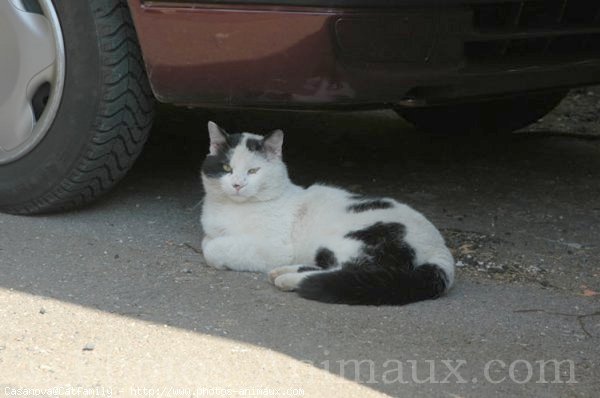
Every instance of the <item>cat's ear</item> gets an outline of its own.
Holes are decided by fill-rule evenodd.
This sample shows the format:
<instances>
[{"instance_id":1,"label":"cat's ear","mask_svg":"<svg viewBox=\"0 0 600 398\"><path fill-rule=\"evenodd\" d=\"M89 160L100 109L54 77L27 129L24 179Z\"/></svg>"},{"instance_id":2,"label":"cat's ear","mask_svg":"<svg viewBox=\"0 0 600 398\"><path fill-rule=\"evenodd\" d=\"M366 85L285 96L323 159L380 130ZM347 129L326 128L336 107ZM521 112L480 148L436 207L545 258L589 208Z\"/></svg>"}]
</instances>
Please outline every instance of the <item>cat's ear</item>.
<instances>
[{"instance_id":1,"label":"cat's ear","mask_svg":"<svg viewBox=\"0 0 600 398\"><path fill-rule=\"evenodd\" d=\"M208 121L208 128L210 141L210 145L209 149L210 155L215 155L218 153L219 149L227 145L227 139L228 135L227 132L212 121Z\"/></svg>"},{"instance_id":2,"label":"cat's ear","mask_svg":"<svg viewBox=\"0 0 600 398\"><path fill-rule=\"evenodd\" d=\"M269 158L282 158L282 149L284 134L282 130L278 129L271 132L266 135L263 141L264 149L266 153Z\"/></svg>"}]
</instances>

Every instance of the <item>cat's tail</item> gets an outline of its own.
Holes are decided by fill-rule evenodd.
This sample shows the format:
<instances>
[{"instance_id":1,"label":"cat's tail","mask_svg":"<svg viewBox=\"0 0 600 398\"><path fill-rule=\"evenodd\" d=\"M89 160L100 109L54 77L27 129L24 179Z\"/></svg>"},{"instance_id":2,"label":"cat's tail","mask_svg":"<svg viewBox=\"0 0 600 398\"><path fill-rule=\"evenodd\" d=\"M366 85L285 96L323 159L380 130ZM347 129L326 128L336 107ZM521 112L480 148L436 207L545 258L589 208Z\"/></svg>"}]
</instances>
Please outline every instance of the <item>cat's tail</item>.
<instances>
[{"instance_id":1,"label":"cat's tail","mask_svg":"<svg viewBox=\"0 0 600 398\"><path fill-rule=\"evenodd\" d=\"M297 290L298 294L304 298L324 302L357 305L402 305L424 300L437 298L448 290L452 282L453 275L448 275L444 269L437 265L427 263L412 269L357 267L348 267L333 271L316 273L308 276L302 280Z\"/></svg>"}]
</instances>

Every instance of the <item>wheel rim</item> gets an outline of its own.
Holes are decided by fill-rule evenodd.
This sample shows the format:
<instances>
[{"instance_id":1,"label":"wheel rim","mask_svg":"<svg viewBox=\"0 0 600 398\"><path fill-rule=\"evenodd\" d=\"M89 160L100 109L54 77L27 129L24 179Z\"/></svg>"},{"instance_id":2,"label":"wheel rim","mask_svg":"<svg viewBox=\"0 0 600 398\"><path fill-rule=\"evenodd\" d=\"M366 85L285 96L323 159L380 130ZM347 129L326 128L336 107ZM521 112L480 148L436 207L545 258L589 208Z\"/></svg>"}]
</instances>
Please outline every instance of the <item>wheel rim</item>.
<instances>
[{"instance_id":1,"label":"wheel rim","mask_svg":"<svg viewBox=\"0 0 600 398\"><path fill-rule=\"evenodd\" d=\"M0 0L0 7L0 90L0 165L15 161L29 152L38 145L46 134L55 118L60 102L64 85L65 67L65 57L63 37L59 21L51 0Z\"/></svg>"}]
</instances>

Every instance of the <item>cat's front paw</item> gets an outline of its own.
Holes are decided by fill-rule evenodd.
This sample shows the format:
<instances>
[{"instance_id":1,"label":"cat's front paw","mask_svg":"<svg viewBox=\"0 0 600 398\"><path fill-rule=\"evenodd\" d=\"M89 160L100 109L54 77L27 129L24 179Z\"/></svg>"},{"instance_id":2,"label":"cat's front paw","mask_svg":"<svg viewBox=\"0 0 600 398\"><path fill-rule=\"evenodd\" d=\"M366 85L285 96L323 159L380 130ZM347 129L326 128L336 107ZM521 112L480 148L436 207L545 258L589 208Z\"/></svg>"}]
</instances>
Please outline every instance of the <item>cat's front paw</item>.
<instances>
[{"instance_id":1,"label":"cat's front paw","mask_svg":"<svg viewBox=\"0 0 600 398\"><path fill-rule=\"evenodd\" d=\"M283 291L296 291L301 281L305 278L305 274L294 272L295 273L286 273L279 276L274 280L274 285L278 288Z\"/></svg>"},{"instance_id":2,"label":"cat's front paw","mask_svg":"<svg viewBox=\"0 0 600 398\"><path fill-rule=\"evenodd\" d=\"M223 260L225 256L222 249L219 245L217 240L205 240L202 245L205 262L209 267L214 268L220 270L225 270L230 268L227 265Z\"/></svg>"},{"instance_id":3,"label":"cat's front paw","mask_svg":"<svg viewBox=\"0 0 600 398\"><path fill-rule=\"evenodd\" d=\"M288 266L284 266L278 267L274 269L268 273L268 281L273 284L275 284L275 280L280 276L284 274L291 273L295 273L303 266L301 265L290 265Z\"/></svg>"}]
</instances>

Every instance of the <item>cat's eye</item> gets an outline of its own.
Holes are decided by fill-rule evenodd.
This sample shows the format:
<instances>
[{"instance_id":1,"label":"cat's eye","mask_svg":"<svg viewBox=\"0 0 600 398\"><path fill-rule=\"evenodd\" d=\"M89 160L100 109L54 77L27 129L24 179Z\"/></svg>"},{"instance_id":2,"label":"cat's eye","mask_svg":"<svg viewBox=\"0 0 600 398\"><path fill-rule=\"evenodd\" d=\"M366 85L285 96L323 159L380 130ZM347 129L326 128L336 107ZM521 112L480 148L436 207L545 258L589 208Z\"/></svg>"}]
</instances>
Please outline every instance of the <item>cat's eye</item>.
<instances>
[{"instance_id":1,"label":"cat's eye","mask_svg":"<svg viewBox=\"0 0 600 398\"><path fill-rule=\"evenodd\" d=\"M232 172L232 169L230 165L228 164L223 164L223 170L229 173Z\"/></svg>"},{"instance_id":2,"label":"cat's eye","mask_svg":"<svg viewBox=\"0 0 600 398\"><path fill-rule=\"evenodd\" d=\"M261 169L259 168L253 168L248 170L248 174L255 174Z\"/></svg>"}]
</instances>

